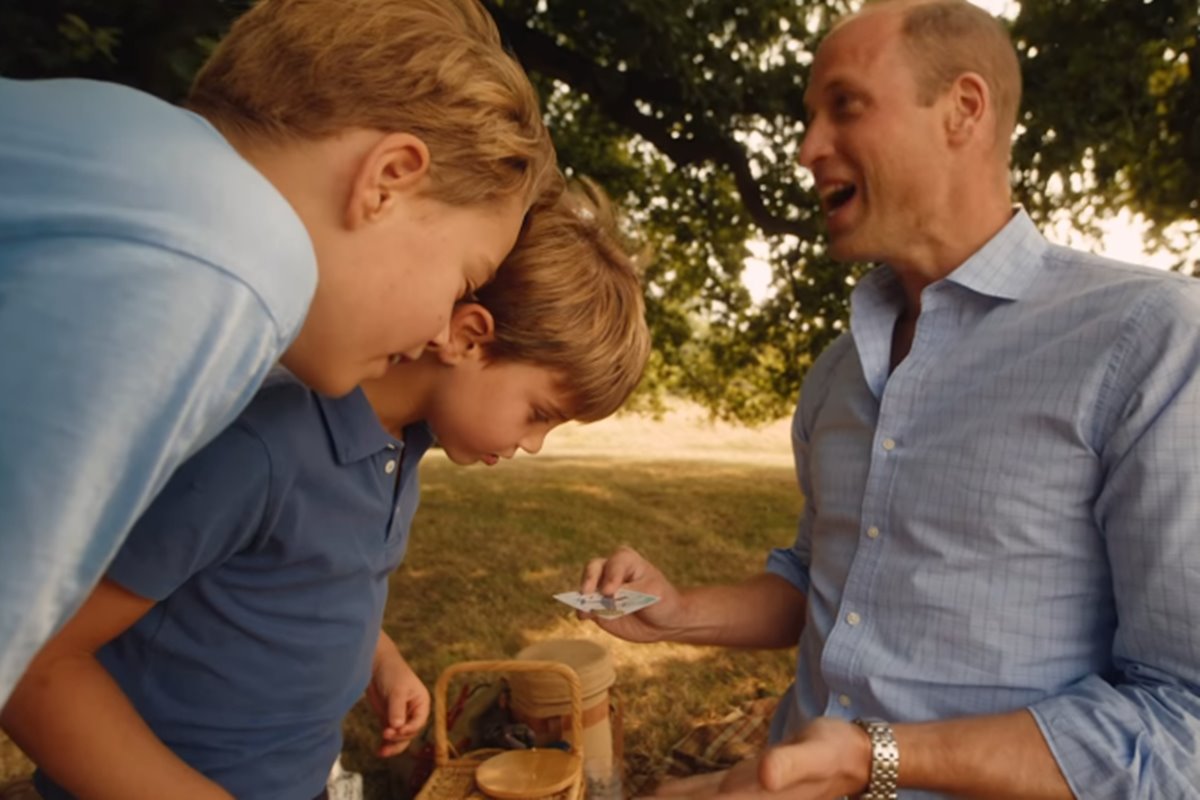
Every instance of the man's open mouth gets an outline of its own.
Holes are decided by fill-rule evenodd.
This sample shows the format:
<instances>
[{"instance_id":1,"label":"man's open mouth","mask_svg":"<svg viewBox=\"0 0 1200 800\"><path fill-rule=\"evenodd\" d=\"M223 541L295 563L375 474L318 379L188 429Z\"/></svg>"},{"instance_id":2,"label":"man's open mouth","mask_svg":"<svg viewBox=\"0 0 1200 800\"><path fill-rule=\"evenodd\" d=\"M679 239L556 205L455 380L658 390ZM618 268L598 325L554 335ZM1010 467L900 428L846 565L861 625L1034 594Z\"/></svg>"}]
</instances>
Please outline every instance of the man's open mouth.
<instances>
[{"instance_id":1,"label":"man's open mouth","mask_svg":"<svg viewBox=\"0 0 1200 800\"><path fill-rule=\"evenodd\" d=\"M833 213L851 201L857 193L857 187L850 183L832 184L821 191L821 199L828 213Z\"/></svg>"}]
</instances>

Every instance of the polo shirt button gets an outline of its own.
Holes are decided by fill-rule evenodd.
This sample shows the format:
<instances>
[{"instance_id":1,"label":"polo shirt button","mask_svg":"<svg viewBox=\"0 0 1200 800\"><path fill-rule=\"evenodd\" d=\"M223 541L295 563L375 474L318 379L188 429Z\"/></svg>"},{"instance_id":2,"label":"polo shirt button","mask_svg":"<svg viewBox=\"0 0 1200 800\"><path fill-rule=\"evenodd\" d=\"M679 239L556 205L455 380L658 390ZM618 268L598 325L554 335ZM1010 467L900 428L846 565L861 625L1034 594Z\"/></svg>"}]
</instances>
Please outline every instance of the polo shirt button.
<instances>
[{"instance_id":1,"label":"polo shirt button","mask_svg":"<svg viewBox=\"0 0 1200 800\"><path fill-rule=\"evenodd\" d=\"M880 535L880 530L875 526L870 526L866 532L867 536L872 539L877 539Z\"/></svg>"},{"instance_id":2,"label":"polo shirt button","mask_svg":"<svg viewBox=\"0 0 1200 800\"><path fill-rule=\"evenodd\" d=\"M387 474L391 474L395 472L396 467L396 463L395 459L389 459L385 465L385 471Z\"/></svg>"},{"instance_id":3,"label":"polo shirt button","mask_svg":"<svg viewBox=\"0 0 1200 800\"><path fill-rule=\"evenodd\" d=\"M845 708L849 708L852 702L850 697L845 694L840 694L837 699L840 705Z\"/></svg>"},{"instance_id":4,"label":"polo shirt button","mask_svg":"<svg viewBox=\"0 0 1200 800\"><path fill-rule=\"evenodd\" d=\"M846 617L846 622L851 626L857 626L861 621L861 617L858 613L854 612L849 612Z\"/></svg>"},{"instance_id":5,"label":"polo shirt button","mask_svg":"<svg viewBox=\"0 0 1200 800\"><path fill-rule=\"evenodd\" d=\"M885 451L891 451L895 449L896 445L895 440L889 437L882 440L882 446Z\"/></svg>"}]
</instances>

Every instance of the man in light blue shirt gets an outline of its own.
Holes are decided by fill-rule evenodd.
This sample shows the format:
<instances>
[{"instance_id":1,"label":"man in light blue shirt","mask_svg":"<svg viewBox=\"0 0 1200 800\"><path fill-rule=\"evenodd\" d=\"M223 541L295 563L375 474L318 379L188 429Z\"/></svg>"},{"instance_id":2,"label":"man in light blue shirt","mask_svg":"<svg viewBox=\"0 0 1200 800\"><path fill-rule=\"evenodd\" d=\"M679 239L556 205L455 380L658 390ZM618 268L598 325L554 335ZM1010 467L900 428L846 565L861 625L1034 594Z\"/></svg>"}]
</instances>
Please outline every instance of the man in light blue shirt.
<instances>
[{"instance_id":1,"label":"man in light blue shirt","mask_svg":"<svg viewBox=\"0 0 1200 800\"><path fill-rule=\"evenodd\" d=\"M823 798L862 793L863 797L1179 798L1200 796L1200 323L1200 282L1050 246L1011 200L1006 173L1020 90L1017 60L1003 27L964 0L887 0L837 25L817 53L806 95L809 120L799 159L815 176L835 258L882 263L852 293L850 330L821 355L806 378L793 426L796 467L806 504L794 545L771 553L766 573L737 586L679 591L631 549L588 565L583 588L610 592L625 583L665 598L632 619L598 623L624 638L749 646L799 646L796 681L781 703L771 733L778 746L744 767L675 787L691 796Z\"/></svg>"},{"instance_id":2,"label":"man in light blue shirt","mask_svg":"<svg viewBox=\"0 0 1200 800\"><path fill-rule=\"evenodd\" d=\"M555 182L554 153L528 79L503 49L495 25L476 0L400 0L371 3L267 1L241 16L196 80L186 111L129 88L81 80L23 82L0 79L0 413L0 705L38 648L90 592L130 527L175 469L233 419L278 359L312 389L341 396L395 360L417 357L428 341L442 337L455 300L488 280L513 245L532 200Z\"/></svg>"}]
</instances>

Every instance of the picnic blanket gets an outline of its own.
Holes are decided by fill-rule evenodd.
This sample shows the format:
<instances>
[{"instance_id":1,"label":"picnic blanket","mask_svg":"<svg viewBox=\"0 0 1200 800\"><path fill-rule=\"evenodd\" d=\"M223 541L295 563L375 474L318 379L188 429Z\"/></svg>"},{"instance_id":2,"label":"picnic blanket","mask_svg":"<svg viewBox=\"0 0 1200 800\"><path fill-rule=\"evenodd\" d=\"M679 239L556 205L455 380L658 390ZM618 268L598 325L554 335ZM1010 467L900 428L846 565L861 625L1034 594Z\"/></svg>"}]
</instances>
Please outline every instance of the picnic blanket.
<instances>
[{"instance_id":1,"label":"picnic blanket","mask_svg":"<svg viewBox=\"0 0 1200 800\"><path fill-rule=\"evenodd\" d=\"M698 725L673 747L667 757L659 764L648 771L632 771L629 777L630 796L650 794L665 780L727 769L744 759L756 755L767 746L771 719L778 701L778 697L766 697L754 701L717 721Z\"/></svg>"}]
</instances>

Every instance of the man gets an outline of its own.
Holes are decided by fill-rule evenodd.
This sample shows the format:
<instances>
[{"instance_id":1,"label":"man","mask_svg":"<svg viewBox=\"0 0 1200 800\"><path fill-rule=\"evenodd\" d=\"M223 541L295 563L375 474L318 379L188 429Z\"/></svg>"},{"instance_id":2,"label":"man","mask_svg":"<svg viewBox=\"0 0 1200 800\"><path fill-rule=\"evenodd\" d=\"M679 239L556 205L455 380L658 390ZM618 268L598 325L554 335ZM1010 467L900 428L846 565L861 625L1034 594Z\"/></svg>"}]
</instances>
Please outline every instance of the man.
<instances>
[{"instance_id":1,"label":"man","mask_svg":"<svg viewBox=\"0 0 1200 800\"><path fill-rule=\"evenodd\" d=\"M624 639L799 648L796 681L776 712L772 751L728 774L690 779L663 792L691 796L823 798L862 793L869 799L904 797L1193 797L1200 791L1200 574L1200 283L1049 245L1010 199L1007 166L1021 88L1016 54L1000 23L963 0L884 0L840 23L818 49L806 97L810 121L798 160L815 176L835 258L881 263L851 294L851 328L818 359L806 379L793 427L796 467L807 505L793 547L772 552L765 573L737 586L679 590L642 557L628 548L587 565L581 589L611 593L623 585L661 595L663 601L629 618L597 623Z\"/></svg>"}]
</instances>

